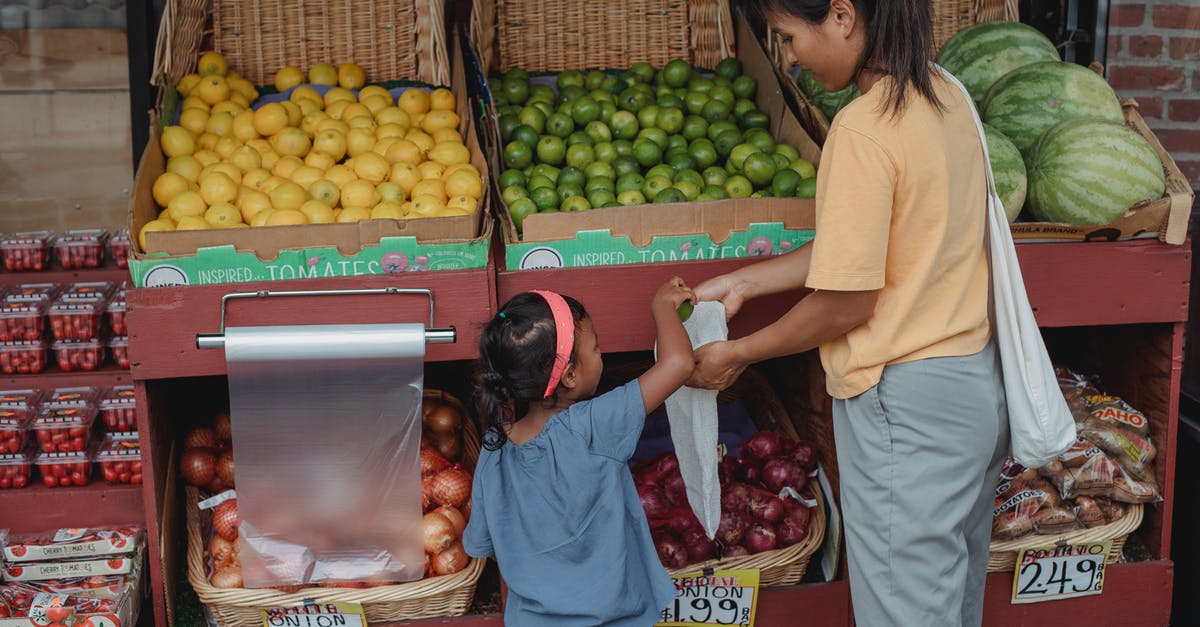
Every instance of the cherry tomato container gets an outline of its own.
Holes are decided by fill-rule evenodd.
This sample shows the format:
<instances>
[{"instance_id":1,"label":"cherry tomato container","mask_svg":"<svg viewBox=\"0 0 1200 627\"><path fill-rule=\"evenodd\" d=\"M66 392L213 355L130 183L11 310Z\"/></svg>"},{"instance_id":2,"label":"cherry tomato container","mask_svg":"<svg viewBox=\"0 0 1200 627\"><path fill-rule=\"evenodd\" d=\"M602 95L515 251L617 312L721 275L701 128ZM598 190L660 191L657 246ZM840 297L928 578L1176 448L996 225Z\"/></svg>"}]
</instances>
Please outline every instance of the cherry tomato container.
<instances>
[{"instance_id":1,"label":"cherry tomato container","mask_svg":"<svg viewBox=\"0 0 1200 627\"><path fill-rule=\"evenodd\" d=\"M99 409L101 418L110 433L137 433L137 400L133 386L115 386L105 393L99 404Z\"/></svg>"},{"instance_id":2,"label":"cherry tomato container","mask_svg":"<svg viewBox=\"0 0 1200 627\"><path fill-rule=\"evenodd\" d=\"M54 239L54 247L60 263L63 269L74 269L97 268L103 264L103 260L105 245L108 236L107 232L99 229L79 229L67 231Z\"/></svg>"},{"instance_id":3,"label":"cherry tomato container","mask_svg":"<svg viewBox=\"0 0 1200 627\"><path fill-rule=\"evenodd\" d=\"M86 452L91 438L92 428L99 411L93 407L84 408L47 408L34 420L31 426L38 450L43 453L55 453Z\"/></svg>"},{"instance_id":4,"label":"cherry tomato container","mask_svg":"<svg viewBox=\"0 0 1200 627\"><path fill-rule=\"evenodd\" d=\"M39 414L46 409L75 408L95 408L102 392L98 387L86 386L78 386L76 387L61 387L52 389L38 404Z\"/></svg>"},{"instance_id":5,"label":"cherry tomato container","mask_svg":"<svg viewBox=\"0 0 1200 627\"><path fill-rule=\"evenodd\" d=\"M125 321L127 306L124 289L120 289L107 304L106 311L110 327L114 336L124 336L128 334L128 330Z\"/></svg>"},{"instance_id":6,"label":"cherry tomato container","mask_svg":"<svg viewBox=\"0 0 1200 627\"><path fill-rule=\"evenodd\" d=\"M22 284L6 293L4 297L4 302L8 303L42 301L48 304L54 300L61 291L58 285L53 283L27 283Z\"/></svg>"},{"instance_id":7,"label":"cherry tomato container","mask_svg":"<svg viewBox=\"0 0 1200 627\"><path fill-rule=\"evenodd\" d=\"M128 352L129 340L127 336L112 337L108 343L109 348L114 362L117 366L123 369L129 369L131 365Z\"/></svg>"},{"instance_id":8,"label":"cherry tomato container","mask_svg":"<svg viewBox=\"0 0 1200 627\"><path fill-rule=\"evenodd\" d=\"M91 475L91 460L87 452L70 452L68 453L41 453L34 460L44 485L51 488L56 487L85 486L90 483Z\"/></svg>"},{"instance_id":9,"label":"cherry tomato container","mask_svg":"<svg viewBox=\"0 0 1200 627\"><path fill-rule=\"evenodd\" d=\"M45 370L47 363L47 347L41 339L32 341L0 342L0 370L5 374L36 374Z\"/></svg>"},{"instance_id":10,"label":"cherry tomato container","mask_svg":"<svg viewBox=\"0 0 1200 627\"><path fill-rule=\"evenodd\" d=\"M26 439L30 426L31 421L28 413L13 409L0 409L0 455L7 454L16 454L22 452L25 448Z\"/></svg>"},{"instance_id":11,"label":"cherry tomato container","mask_svg":"<svg viewBox=\"0 0 1200 627\"><path fill-rule=\"evenodd\" d=\"M106 302L116 287L113 283L105 282L81 282L72 284L62 291L60 300L71 302L90 302L101 301Z\"/></svg>"},{"instance_id":12,"label":"cherry tomato container","mask_svg":"<svg viewBox=\"0 0 1200 627\"><path fill-rule=\"evenodd\" d=\"M61 298L49 307L49 318L54 340L91 340L98 337L101 323L102 303L98 301L65 301Z\"/></svg>"},{"instance_id":13,"label":"cherry tomato container","mask_svg":"<svg viewBox=\"0 0 1200 627\"><path fill-rule=\"evenodd\" d=\"M0 490L24 488L29 485L33 467L32 455L26 452L0 455Z\"/></svg>"},{"instance_id":14,"label":"cherry tomato container","mask_svg":"<svg viewBox=\"0 0 1200 627\"><path fill-rule=\"evenodd\" d=\"M128 268L128 259L131 248L131 238L127 229L122 229L112 235L108 241L108 247L112 258L119 268Z\"/></svg>"},{"instance_id":15,"label":"cherry tomato container","mask_svg":"<svg viewBox=\"0 0 1200 627\"><path fill-rule=\"evenodd\" d=\"M61 340L54 343L53 348L58 366L63 372L92 371L103 365L105 354L105 344L96 338L85 340Z\"/></svg>"},{"instance_id":16,"label":"cherry tomato container","mask_svg":"<svg viewBox=\"0 0 1200 627\"><path fill-rule=\"evenodd\" d=\"M142 466L139 441L135 438L125 437L110 437L104 441L94 458L106 482L113 484L142 484Z\"/></svg>"},{"instance_id":17,"label":"cherry tomato container","mask_svg":"<svg viewBox=\"0 0 1200 627\"><path fill-rule=\"evenodd\" d=\"M17 341L29 341L38 340L43 337L46 317L48 309L45 300L22 301L0 303L0 341L4 342Z\"/></svg>"},{"instance_id":18,"label":"cherry tomato container","mask_svg":"<svg viewBox=\"0 0 1200 627\"><path fill-rule=\"evenodd\" d=\"M10 234L0 240L0 256L3 260L5 269L12 272L44 271L49 267L50 247L52 236L49 231L30 231Z\"/></svg>"}]
</instances>

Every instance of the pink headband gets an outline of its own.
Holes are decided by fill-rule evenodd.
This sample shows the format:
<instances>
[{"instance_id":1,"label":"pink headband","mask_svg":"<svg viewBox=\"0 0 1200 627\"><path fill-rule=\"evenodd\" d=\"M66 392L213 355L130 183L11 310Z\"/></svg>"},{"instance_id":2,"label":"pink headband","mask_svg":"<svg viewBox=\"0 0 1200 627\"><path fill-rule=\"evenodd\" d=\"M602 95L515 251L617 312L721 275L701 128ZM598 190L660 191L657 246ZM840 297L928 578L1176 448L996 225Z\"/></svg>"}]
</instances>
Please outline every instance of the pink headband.
<instances>
[{"instance_id":1,"label":"pink headband","mask_svg":"<svg viewBox=\"0 0 1200 627\"><path fill-rule=\"evenodd\" d=\"M574 338L574 323L573 316L568 305L561 295L551 291L541 290L530 291L544 298L550 307L554 319L556 332L556 354L550 377L543 398L549 398L556 388L568 363L573 348Z\"/></svg>"}]
</instances>

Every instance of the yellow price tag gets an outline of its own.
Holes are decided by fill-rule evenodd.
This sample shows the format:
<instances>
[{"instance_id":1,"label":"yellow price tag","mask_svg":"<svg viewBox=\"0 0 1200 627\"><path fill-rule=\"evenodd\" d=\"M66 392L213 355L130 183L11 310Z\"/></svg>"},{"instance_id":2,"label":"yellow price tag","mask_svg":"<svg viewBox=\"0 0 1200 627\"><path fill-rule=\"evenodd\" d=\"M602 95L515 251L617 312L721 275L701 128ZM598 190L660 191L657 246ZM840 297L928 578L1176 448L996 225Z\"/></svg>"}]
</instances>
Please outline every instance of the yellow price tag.
<instances>
[{"instance_id":1,"label":"yellow price tag","mask_svg":"<svg viewBox=\"0 0 1200 627\"><path fill-rule=\"evenodd\" d=\"M676 596L661 613L661 621L655 625L661 627L704 627L714 625L737 625L743 627L752 627L754 623L760 576L758 569L727 571L701 572L672 576L675 584Z\"/></svg>"},{"instance_id":2,"label":"yellow price tag","mask_svg":"<svg viewBox=\"0 0 1200 627\"><path fill-rule=\"evenodd\" d=\"M1011 602L1015 604L1039 602L1102 594L1107 556L1111 548L1112 540L1100 543L1094 543L1028 548L1019 552L1014 575Z\"/></svg>"},{"instance_id":3,"label":"yellow price tag","mask_svg":"<svg viewBox=\"0 0 1200 627\"><path fill-rule=\"evenodd\" d=\"M337 602L320 602L307 601L302 604L294 606L264 609L259 610L263 627L367 627L367 621L361 604Z\"/></svg>"}]
</instances>

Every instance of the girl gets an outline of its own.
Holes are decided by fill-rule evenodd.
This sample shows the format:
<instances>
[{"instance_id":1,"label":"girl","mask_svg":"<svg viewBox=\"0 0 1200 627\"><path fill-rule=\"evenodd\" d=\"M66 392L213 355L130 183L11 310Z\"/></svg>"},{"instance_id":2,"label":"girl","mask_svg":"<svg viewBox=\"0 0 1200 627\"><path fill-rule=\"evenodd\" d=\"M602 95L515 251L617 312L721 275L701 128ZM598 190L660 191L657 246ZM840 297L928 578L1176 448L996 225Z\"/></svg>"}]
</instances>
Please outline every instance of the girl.
<instances>
[{"instance_id":1,"label":"girl","mask_svg":"<svg viewBox=\"0 0 1200 627\"><path fill-rule=\"evenodd\" d=\"M858 625L980 625L994 488L1008 447L1008 423L1001 377L988 322L989 270L984 244L986 209L986 164L970 101L930 63L932 41L928 0L759 0L748 2L781 36L790 62L804 65L832 93L855 83L864 94L836 115L824 147L817 184L816 235L812 246L705 281L694 290L700 300L721 300L731 316L750 298L805 287L815 290L774 323L739 340L709 344L696 351L697 365L689 386L726 388L749 363L819 348L831 396L854 615Z\"/></svg>"},{"instance_id":2,"label":"girl","mask_svg":"<svg viewBox=\"0 0 1200 627\"><path fill-rule=\"evenodd\" d=\"M596 331L583 306L572 298L541 290L515 295L485 327L480 344L481 360L476 382L476 399L481 419L489 421L472 488L472 515L463 536L465 550L476 558L495 555L508 588L504 622L509 625L585 626L600 625L646 627L658 621L660 612L674 597L674 586L660 563L627 464L641 433L646 413L659 405L686 381L694 366L691 344L675 310L695 295L675 277L658 289L651 304L658 339L658 361L638 379L593 399L603 367Z\"/></svg>"}]
</instances>

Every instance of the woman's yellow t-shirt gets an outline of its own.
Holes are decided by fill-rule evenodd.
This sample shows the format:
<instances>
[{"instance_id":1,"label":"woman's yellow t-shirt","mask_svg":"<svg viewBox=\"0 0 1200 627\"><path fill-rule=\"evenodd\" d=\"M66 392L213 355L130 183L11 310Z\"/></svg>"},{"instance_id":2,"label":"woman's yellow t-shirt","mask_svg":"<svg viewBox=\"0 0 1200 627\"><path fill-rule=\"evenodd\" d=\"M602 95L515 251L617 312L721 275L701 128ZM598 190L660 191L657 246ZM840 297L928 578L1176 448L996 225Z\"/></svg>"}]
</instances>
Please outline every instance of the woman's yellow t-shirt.
<instances>
[{"instance_id":1,"label":"woman's yellow t-shirt","mask_svg":"<svg viewBox=\"0 0 1200 627\"><path fill-rule=\"evenodd\" d=\"M986 177L982 147L968 102L956 87L935 74L934 89L945 110L941 111L910 87L905 108L895 116L883 109L888 85L886 77L836 116L825 144L817 182L816 231L807 286L815 290L848 291L881 290L874 313L867 322L819 348L831 396L842 399L855 397L878 383L885 365L935 357L970 355L983 349L989 338L988 306L989 273L984 244L986 205Z\"/></svg>"}]
</instances>

